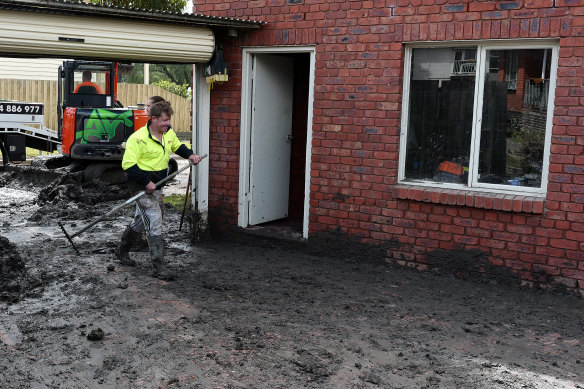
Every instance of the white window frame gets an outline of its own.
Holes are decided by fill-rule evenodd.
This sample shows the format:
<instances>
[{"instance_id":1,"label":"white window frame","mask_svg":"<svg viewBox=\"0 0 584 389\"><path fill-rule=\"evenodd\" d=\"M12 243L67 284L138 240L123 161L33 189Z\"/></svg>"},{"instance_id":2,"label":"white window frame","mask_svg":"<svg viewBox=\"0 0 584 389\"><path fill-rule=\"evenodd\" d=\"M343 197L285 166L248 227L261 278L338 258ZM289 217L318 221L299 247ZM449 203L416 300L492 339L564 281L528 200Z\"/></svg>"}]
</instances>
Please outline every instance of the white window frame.
<instances>
[{"instance_id":1,"label":"white window frame","mask_svg":"<svg viewBox=\"0 0 584 389\"><path fill-rule=\"evenodd\" d=\"M505 67L506 67L505 72L505 80L508 84L508 91L517 91L518 73L518 51L514 51L510 53L509 58L506 62Z\"/></svg>"},{"instance_id":2,"label":"white window frame","mask_svg":"<svg viewBox=\"0 0 584 389\"><path fill-rule=\"evenodd\" d=\"M559 47L559 41L555 39L541 39L539 40L484 41L453 41L437 43L433 42L410 44L405 46L404 67L404 85L403 89L398 182L405 185L454 189L472 191L513 194L545 195L547 191L549 168L550 149L554 111L554 102L557 74ZM544 152L540 188L496 184L478 183L479 150L481 133L481 127L487 50L520 50L522 49L551 49L552 53L550 76L550 91L548 98ZM405 179L405 165L409 116L409 102L412 65L412 50L418 48L443 48L445 47L457 48L472 47L477 47L477 71L475 79L475 89L473 115L473 131L470 148L469 171L468 185L452 183L444 183L425 180Z\"/></svg>"}]
</instances>

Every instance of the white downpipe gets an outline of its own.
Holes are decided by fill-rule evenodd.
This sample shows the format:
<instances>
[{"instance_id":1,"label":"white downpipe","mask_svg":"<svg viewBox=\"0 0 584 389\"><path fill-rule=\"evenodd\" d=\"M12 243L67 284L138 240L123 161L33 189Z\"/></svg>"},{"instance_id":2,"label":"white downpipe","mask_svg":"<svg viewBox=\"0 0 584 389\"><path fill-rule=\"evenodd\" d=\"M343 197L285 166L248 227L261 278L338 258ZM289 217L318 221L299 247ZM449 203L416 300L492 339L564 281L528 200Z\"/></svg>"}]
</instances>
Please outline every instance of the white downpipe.
<instances>
[{"instance_id":1,"label":"white downpipe","mask_svg":"<svg viewBox=\"0 0 584 389\"><path fill-rule=\"evenodd\" d=\"M144 75L144 83L145 85L149 85L150 83L149 77L150 73L150 67L148 63L144 63L144 71L143 69Z\"/></svg>"},{"instance_id":2,"label":"white downpipe","mask_svg":"<svg viewBox=\"0 0 584 389\"><path fill-rule=\"evenodd\" d=\"M192 102L192 124L193 128L191 141L194 147L193 150L197 155L209 154L210 104L210 92L207 88L203 72L203 64L193 64L193 71ZM209 203L209 162L210 158L205 158L195 168L191 183L194 193L191 194L191 202L197 201L198 206L197 210L203 215L207 214Z\"/></svg>"}]
</instances>

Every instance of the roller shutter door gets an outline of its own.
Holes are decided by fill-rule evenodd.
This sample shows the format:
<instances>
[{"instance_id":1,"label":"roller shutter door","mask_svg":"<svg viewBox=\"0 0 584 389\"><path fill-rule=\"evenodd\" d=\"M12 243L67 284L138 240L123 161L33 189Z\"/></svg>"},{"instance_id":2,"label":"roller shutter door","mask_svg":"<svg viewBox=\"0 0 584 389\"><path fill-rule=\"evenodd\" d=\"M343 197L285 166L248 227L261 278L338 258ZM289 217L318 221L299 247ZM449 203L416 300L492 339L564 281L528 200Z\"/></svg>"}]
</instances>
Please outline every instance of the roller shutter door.
<instances>
[{"instance_id":1,"label":"roller shutter door","mask_svg":"<svg viewBox=\"0 0 584 389\"><path fill-rule=\"evenodd\" d=\"M0 54L6 56L23 56L96 59L122 61L131 60L138 62L163 63L189 63L206 62L211 58L214 48L214 37L211 29L198 27L117 19L71 15L57 15L11 11L1 11L0 16Z\"/></svg>"}]
</instances>

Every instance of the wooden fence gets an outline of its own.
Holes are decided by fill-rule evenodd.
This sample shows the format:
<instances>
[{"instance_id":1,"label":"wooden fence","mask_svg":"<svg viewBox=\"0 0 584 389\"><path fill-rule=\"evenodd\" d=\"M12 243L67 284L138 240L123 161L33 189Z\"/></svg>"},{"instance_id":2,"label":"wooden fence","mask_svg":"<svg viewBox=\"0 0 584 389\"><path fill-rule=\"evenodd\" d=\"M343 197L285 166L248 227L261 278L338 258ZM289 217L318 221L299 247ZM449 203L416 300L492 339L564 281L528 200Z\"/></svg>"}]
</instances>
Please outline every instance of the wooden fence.
<instances>
[{"instance_id":1,"label":"wooden fence","mask_svg":"<svg viewBox=\"0 0 584 389\"><path fill-rule=\"evenodd\" d=\"M134 106L140 103L146 104L148 97L156 95L160 96L171 103L174 111L174 115L171 121L173 128L176 132L191 132L191 100L171 93L155 85L133 84L123 84L118 84L118 99L125 106Z\"/></svg>"},{"instance_id":2,"label":"wooden fence","mask_svg":"<svg viewBox=\"0 0 584 389\"><path fill-rule=\"evenodd\" d=\"M14 100L26 102L44 103L44 118L45 126L50 129L57 130L57 82L44 80L22 80L0 79L0 100ZM173 94L154 85L132 84L118 84L118 99L126 106L134 106L140 103L146 103L149 96L158 95L163 97L172 104L175 114L172 119L172 124L175 132L187 133L191 131L191 100Z\"/></svg>"}]
</instances>

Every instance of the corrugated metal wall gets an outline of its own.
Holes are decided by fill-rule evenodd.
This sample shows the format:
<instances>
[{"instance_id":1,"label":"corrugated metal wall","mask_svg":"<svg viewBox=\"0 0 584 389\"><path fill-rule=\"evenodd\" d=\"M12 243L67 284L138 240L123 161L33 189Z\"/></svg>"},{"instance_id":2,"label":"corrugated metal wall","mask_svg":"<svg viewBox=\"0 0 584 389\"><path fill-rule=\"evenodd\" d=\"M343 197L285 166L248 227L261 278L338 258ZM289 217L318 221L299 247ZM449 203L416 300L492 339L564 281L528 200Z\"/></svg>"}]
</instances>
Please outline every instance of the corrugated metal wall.
<instances>
[{"instance_id":1,"label":"corrugated metal wall","mask_svg":"<svg viewBox=\"0 0 584 389\"><path fill-rule=\"evenodd\" d=\"M209 61L213 53L215 44L213 32L208 28L160 23L152 23L74 15L54 15L13 11L1 11L0 16L0 39L2 43L0 51L5 54L30 54L36 56L78 58L90 58L119 61L124 60L150 62L196 63Z\"/></svg>"},{"instance_id":2,"label":"corrugated metal wall","mask_svg":"<svg viewBox=\"0 0 584 389\"><path fill-rule=\"evenodd\" d=\"M56 81L59 66L61 66L64 60L60 59L53 59L47 58L43 59L27 58L16 58L0 57L0 79L34 80L49 80Z\"/></svg>"}]
</instances>

